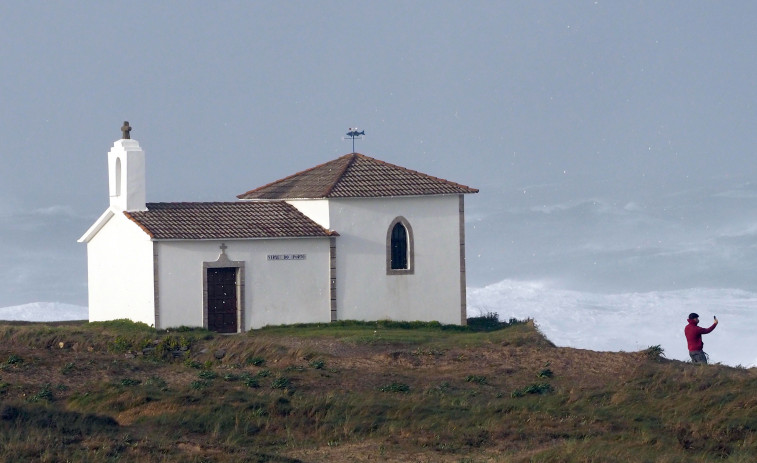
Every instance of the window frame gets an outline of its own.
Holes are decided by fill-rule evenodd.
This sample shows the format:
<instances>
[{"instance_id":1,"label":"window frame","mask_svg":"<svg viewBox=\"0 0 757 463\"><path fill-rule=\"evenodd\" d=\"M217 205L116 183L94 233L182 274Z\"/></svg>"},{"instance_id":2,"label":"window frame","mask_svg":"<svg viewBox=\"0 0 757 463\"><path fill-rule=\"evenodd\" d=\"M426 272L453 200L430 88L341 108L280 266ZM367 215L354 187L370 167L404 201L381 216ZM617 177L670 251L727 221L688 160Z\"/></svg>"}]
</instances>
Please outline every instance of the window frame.
<instances>
[{"instance_id":1,"label":"window frame","mask_svg":"<svg viewBox=\"0 0 757 463\"><path fill-rule=\"evenodd\" d=\"M386 271L387 275L410 275L414 274L415 263L414 262L414 236L412 228L408 220L402 216L398 216L389 225L386 236ZM399 224L405 229L407 242L406 253L406 258L407 268L398 269L392 268L392 237L394 229Z\"/></svg>"}]
</instances>

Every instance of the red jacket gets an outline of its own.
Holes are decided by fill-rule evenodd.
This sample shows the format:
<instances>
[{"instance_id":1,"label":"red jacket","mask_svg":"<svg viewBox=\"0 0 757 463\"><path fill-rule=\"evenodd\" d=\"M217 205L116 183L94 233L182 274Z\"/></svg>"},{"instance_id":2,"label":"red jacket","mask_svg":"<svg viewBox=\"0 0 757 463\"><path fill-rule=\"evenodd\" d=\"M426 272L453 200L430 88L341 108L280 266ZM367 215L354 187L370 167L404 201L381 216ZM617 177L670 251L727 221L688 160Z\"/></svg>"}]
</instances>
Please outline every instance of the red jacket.
<instances>
[{"instance_id":1,"label":"red jacket","mask_svg":"<svg viewBox=\"0 0 757 463\"><path fill-rule=\"evenodd\" d=\"M684 332L688 343L688 351L695 351L702 350L703 346L702 335L709 333L718 325L715 323L707 329L697 326L699 320L688 319L688 324L685 328Z\"/></svg>"}]
</instances>

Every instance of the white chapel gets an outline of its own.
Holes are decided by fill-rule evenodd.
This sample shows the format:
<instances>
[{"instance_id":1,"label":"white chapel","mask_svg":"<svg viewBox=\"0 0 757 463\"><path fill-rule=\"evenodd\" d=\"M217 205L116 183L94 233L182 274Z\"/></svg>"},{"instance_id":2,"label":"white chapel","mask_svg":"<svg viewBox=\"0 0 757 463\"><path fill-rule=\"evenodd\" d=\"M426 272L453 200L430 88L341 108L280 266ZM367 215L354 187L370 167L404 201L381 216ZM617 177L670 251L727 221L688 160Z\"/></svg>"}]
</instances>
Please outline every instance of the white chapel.
<instances>
[{"instance_id":1,"label":"white chapel","mask_svg":"<svg viewBox=\"0 0 757 463\"><path fill-rule=\"evenodd\" d=\"M110 205L79 240L87 245L89 308L90 322L126 318L163 329L181 326L202 327L219 332L234 333L271 325L357 320L436 321L445 324L466 323L464 196L479 190L391 164L354 152L238 195L237 201L146 203L146 155L136 140L131 139L128 121L108 154Z\"/></svg>"}]
</instances>

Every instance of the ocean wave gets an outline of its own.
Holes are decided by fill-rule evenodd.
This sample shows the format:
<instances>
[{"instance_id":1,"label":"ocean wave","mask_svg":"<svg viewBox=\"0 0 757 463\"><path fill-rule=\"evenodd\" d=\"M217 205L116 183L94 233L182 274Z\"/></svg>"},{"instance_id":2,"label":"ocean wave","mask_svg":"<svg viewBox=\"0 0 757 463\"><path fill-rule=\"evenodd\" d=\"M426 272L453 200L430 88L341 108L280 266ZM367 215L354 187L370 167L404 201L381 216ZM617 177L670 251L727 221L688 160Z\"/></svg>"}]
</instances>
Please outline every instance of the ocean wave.
<instances>
[{"instance_id":1,"label":"ocean wave","mask_svg":"<svg viewBox=\"0 0 757 463\"><path fill-rule=\"evenodd\" d=\"M76 320L88 320L88 308L76 305L57 302L35 302L21 305L5 307L0 308L0 320L21 321L46 322Z\"/></svg>"},{"instance_id":2,"label":"ocean wave","mask_svg":"<svg viewBox=\"0 0 757 463\"><path fill-rule=\"evenodd\" d=\"M689 312L699 313L704 327L713 316L718 316L720 323L716 330L704 337L705 349L712 362L735 366L757 367L757 331L753 329L757 321L757 293L737 289L719 288L694 288L683 290L621 293L607 294L567 290L553 287L549 282L505 280L480 288L468 288L468 316L474 316L494 312L502 319L516 318L520 319L533 318L542 333L557 345L601 351L636 351L657 345L663 347L667 358L685 360L689 358L683 331Z\"/></svg>"}]
</instances>

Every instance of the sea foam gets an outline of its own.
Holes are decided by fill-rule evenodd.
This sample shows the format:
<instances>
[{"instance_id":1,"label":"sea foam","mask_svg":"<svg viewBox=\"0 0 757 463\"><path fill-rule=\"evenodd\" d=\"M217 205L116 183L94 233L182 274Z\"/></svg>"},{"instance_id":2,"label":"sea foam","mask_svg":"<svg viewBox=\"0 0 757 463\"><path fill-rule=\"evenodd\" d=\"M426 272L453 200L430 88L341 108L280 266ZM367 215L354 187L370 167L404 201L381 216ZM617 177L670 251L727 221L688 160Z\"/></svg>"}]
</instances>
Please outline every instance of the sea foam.
<instances>
[{"instance_id":1,"label":"sea foam","mask_svg":"<svg viewBox=\"0 0 757 463\"><path fill-rule=\"evenodd\" d=\"M505 280L480 288L468 288L468 315L473 316L496 312L502 320L533 318L541 332L556 345L602 351L640 351L650 346L661 345L668 359L689 360L683 329L689 312L700 314L701 326L708 327L712 322L712 316L718 316L720 324L713 332L703 337L706 352L710 355L710 363L750 367L757 365L757 293L734 289L691 288L686 290L607 294L574 291L554 288L548 282Z\"/></svg>"}]
</instances>

